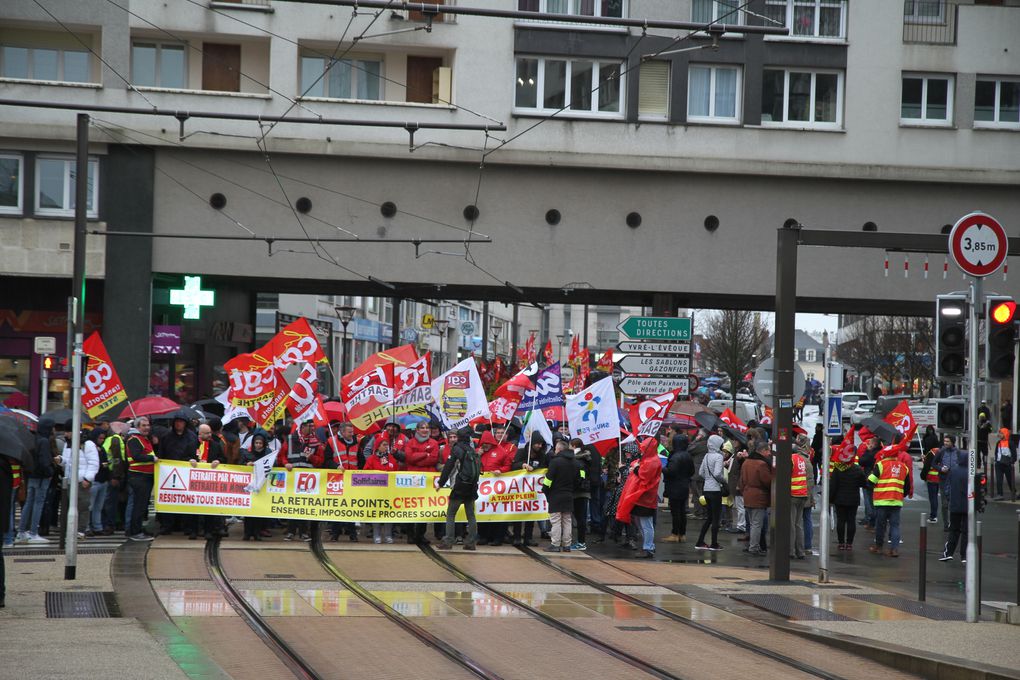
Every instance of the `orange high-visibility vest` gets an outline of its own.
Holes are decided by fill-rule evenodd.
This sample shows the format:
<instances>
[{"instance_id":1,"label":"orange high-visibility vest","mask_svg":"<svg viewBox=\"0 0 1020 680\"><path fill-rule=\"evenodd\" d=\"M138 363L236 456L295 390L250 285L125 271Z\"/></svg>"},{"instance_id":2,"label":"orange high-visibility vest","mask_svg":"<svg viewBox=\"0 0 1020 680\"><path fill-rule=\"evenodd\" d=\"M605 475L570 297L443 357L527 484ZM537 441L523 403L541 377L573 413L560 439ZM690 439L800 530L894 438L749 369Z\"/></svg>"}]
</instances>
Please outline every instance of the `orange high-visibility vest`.
<instances>
[{"instance_id":1,"label":"orange high-visibility vest","mask_svg":"<svg viewBox=\"0 0 1020 680\"><path fill-rule=\"evenodd\" d=\"M935 459L933 454L930 465L925 479L927 483L938 484L940 480L939 470L937 468L934 464Z\"/></svg>"},{"instance_id":2,"label":"orange high-visibility vest","mask_svg":"<svg viewBox=\"0 0 1020 680\"><path fill-rule=\"evenodd\" d=\"M802 456L794 454L792 460L791 493L791 497L808 497L807 467L807 462Z\"/></svg>"},{"instance_id":3,"label":"orange high-visibility vest","mask_svg":"<svg viewBox=\"0 0 1020 680\"><path fill-rule=\"evenodd\" d=\"M873 505L878 506L902 506L905 493L905 484L909 471L905 464L895 459L886 458L876 462L876 468L869 477L869 481L875 484L873 492Z\"/></svg>"},{"instance_id":4,"label":"orange high-visibility vest","mask_svg":"<svg viewBox=\"0 0 1020 680\"><path fill-rule=\"evenodd\" d=\"M152 461L140 462L136 462L130 452L126 452L126 458L129 464L129 472L133 472L143 474L154 475L154 464ZM141 444L145 453L150 454L154 453L151 441L147 438L142 437L136 434L129 437L128 443L133 439L137 439Z\"/></svg>"},{"instance_id":5,"label":"orange high-visibility vest","mask_svg":"<svg viewBox=\"0 0 1020 680\"><path fill-rule=\"evenodd\" d=\"M12 478L12 489L16 489L20 487L22 474L21 473L21 467L20 463L15 463L11 462Z\"/></svg>"}]
</instances>

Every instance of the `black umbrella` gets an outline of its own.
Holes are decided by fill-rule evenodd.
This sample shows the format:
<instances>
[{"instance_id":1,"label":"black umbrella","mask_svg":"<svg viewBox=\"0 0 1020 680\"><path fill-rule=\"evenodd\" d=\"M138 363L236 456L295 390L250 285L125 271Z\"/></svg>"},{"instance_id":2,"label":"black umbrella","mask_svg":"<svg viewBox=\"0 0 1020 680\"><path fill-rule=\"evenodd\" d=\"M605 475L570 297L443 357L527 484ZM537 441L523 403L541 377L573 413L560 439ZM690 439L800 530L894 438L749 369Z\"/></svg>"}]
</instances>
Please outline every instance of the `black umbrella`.
<instances>
[{"instance_id":1,"label":"black umbrella","mask_svg":"<svg viewBox=\"0 0 1020 680\"><path fill-rule=\"evenodd\" d=\"M708 431L714 433L719 426L723 424L720 418L713 412L707 411L703 411L695 414L694 418L697 423Z\"/></svg>"},{"instance_id":2,"label":"black umbrella","mask_svg":"<svg viewBox=\"0 0 1020 680\"><path fill-rule=\"evenodd\" d=\"M56 409L58 410L48 411L39 418L39 425L48 424L51 426L58 425L65 426L69 429L72 422L73 415L71 409ZM92 422L86 412L82 411L81 416L81 422L84 424Z\"/></svg>"},{"instance_id":3,"label":"black umbrella","mask_svg":"<svg viewBox=\"0 0 1020 680\"><path fill-rule=\"evenodd\" d=\"M12 418L0 418L0 454L21 462L31 459L31 453L35 447L35 438L32 434L23 424Z\"/></svg>"},{"instance_id":4,"label":"black umbrella","mask_svg":"<svg viewBox=\"0 0 1020 680\"><path fill-rule=\"evenodd\" d=\"M901 434L897 429L887 422L876 416L872 416L863 420L862 425L879 438L884 443L888 445L894 443L897 436Z\"/></svg>"},{"instance_id":5,"label":"black umbrella","mask_svg":"<svg viewBox=\"0 0 1020 680\"><path fill-rule=\"evenodd\" d=\"M224 414L224 405L215 399L204 399L194 402L190 407L209 413L221 418Z\"/></svg>"},{"instance_id":6,"label":"black umbrella","mask_svg":"<svg viewBox=\"0 0 1020 680\"><path fill-rule=\"evenodd\" d=\"M747 435L735 428L725 424L720 419L720 424L727 437L733 439L746 446L748 441Z\"/></svg>"}]
</instances>

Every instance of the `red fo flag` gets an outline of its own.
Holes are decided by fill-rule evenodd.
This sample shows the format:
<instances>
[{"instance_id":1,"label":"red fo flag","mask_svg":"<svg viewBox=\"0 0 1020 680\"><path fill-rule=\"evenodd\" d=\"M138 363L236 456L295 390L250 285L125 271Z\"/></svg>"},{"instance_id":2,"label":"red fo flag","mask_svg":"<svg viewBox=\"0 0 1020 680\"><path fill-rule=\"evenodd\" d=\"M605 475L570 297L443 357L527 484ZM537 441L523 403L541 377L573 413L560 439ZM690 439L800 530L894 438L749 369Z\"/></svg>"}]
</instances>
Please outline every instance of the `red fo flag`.
<instances>
[{"instance_id":1,"label":"red fo flag","mask_svg":"<svg viewBox=\"0 0 1020 680\"><path fill-rule=\"evenodd\" d=\"M670 408L676 399L680 389L677 389L637 403L629 408L629 418L633 432L637 437L656 436Z\"/></svg>"},{"instance_id":2,"label":"red fo flag","mask_svg":"<svg viewBox=\"0 0 1020 680\"><path fill-rule=\"evenodd\" d=\"M742 433L746 433L748 427L731 409L727 408L719 417L726 425Z\"/></svg>"},{"instance_id":3,"label":"red fo flag","mask_svg":"<svg viewBox=\"0 0 1020 680\"><path fill-rule=\"evenodd\" d=\"M596 366L596 370L611 374L613 370L613 348L608 348L599 360Z\"/></svg>"},{"instance_id":4,"label":"red fo flag","mask_svg":"<svg viewBox=\"0 0 1020 680\"><path fill-rule=\"evenodd\" d=\"M82 404L91 419L128 399L127 394L114 368L98 330L91 335L83 344L83 351L86 356L86 369L82 384Z\"/></svg>"},{"instance_id":5,"label":"red fo flag","mask_svg":"<svg viewBox=\"0 0 1020 680\"><path fill-rule=\"evenodd\" d=\"M368 367L364 364L350 374L343 376L341 383L341 397L347 411L350 421L358 431L363 433L372 431L377 422L392 416L394 397L394 366L392 362Z\"/></svg>"}]
</instances>

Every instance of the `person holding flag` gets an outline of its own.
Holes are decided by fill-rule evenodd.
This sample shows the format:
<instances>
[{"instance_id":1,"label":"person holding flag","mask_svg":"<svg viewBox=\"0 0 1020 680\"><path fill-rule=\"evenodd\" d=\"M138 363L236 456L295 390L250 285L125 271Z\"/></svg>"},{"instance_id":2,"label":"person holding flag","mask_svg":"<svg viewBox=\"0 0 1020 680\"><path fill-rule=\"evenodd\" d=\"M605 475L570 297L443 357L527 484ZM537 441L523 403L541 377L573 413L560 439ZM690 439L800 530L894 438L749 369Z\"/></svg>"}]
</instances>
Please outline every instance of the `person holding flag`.
<instances>
[{"instance_id":1,"label":"person holding flag","mask_svg":"<svg viewBox=\"0 0 1020 680\"><path fill-rule=\"evenodd\" d=\"M512 470L524 470L528 472L548 467L547 442L540 432L536 431L531 434L530 442L518 450L511 467ZM534 521L515 522L513 529L513 546L525 545L533 547L539 545L534 539ZM541 413L534 417L541 420Z\"/></svg>"},{"instance_id":2,"label":"person holding flag","mask_svg":"<svg viewBox=\"0 0 1020 680\"><path fill-rule=\"evenodd\" d=\"M200 464L208 464L214 469L221 463L226 463L226 456L223 450L221 442L213 436L212 428L207 424L201 424L198 429L198 441L192 456L189 461L191 467L196 467ZM186 517L185 525L189 540L196 540L200 529L208 539L226 534L221 518L215 515L203 516L193 514Z\"/></svg>"},{"instance_id":3,"label":"person holding flag","mask_svg":"<svg viewBox=\"0 0 1020 680\"><path fill-rule=\"evenodd\" d=\"M636 517L642 534L643 550L637 557L648 559L654 558L655 549L654 536L654 520L658 505L658 490L662 475L662 463L658 453L658 442L656 437L650 435L640 444L641 458L633 464L621 495L615 518L622 523L630 523L632 516Z\"/></svg>"},{"instance_id":4,"label":"person holding flag","mask_svg":"<svg viewBox=\"0 0 1020 680\"><path fill-rule=\"evenodd\" d=\"M285 467L288 471L294 468L321 468L324 462L324 447L314 435L312 420L306 420L298 427L298 432L290 435L286 444L279 449L277 465L281 467ZM303 540L310 540L308 520L290 520L284 540L290 541L297 535Z\"/></svg>"}]
</instances>

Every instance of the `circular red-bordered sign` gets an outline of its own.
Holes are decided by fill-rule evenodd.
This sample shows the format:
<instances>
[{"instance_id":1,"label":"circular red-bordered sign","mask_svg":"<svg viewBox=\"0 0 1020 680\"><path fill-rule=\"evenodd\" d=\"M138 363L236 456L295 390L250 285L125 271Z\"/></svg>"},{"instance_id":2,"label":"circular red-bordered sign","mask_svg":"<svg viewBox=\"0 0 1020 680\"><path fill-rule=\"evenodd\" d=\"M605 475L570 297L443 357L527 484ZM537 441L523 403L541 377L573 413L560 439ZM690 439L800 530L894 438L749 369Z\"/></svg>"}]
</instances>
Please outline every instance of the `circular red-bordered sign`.
<instances>
[{"instance_id":1,"label":"circular red-bordered sign","mask_svg":"<svg viewBox=\"0 0 1020 680\"><path fill-rule=\"evenodd\" d=\"M984 213L976 212L961 217L954 226L949 237L949 254L956 265L966 274L976 277L985 277L994 273L1002 267L1008 254L1008 240L1004 229L996 219Z\"/></svg>"}]
</instances>

